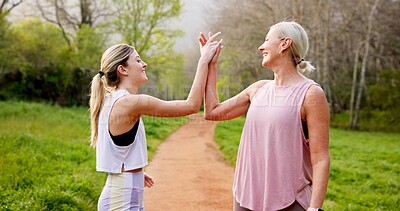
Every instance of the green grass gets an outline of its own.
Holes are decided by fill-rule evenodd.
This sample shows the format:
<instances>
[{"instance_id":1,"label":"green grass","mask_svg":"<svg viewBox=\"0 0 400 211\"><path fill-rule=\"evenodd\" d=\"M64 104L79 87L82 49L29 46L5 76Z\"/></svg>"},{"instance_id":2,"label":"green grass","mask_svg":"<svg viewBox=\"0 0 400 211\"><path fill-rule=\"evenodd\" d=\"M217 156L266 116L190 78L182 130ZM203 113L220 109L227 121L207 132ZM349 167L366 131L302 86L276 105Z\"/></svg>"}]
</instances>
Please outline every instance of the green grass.
<instances>
[{"instance_id":1,"label":"green grass","mask_svg":"<svg viewBox=\"0 0 400 211\"><path fill-rule=\"evenodd\" d=\"M325 202L323 208L326 210L338 210L342 211L349 210L399 210L400 206L400 133L366 132L357 132L348 130L336 129L331 129L330 136L331 172L328 190ZM216 132L216 140L224 154L226 159L234 166L237 154L237 149L241 134L245 118L241 117L236 119L219 123Z\"/></svg>"},{"instance_id":2,"label":"green grass","mask_svg":"<svg viewBox=\"0 0 400 211\"><path fill-rule=\"evenodd\" d=\"M0 102L0 210L97 210L97 200L105 183L106 173L95 172L95 150L89 146L90 129L87 108L65 108L37 103L15 102ZM157 147L167 136L181 125L187 122L187 118L163 118L143 117L147 134L149 158L153 155Z\"/></svg>"},{"instance_id":3,"label":"green grass","mask_svg":"<svg viewBox=\"0 0 400 211\"><path fill-rule=\"evenodd\" d=\"M400 132L400 117L399 112L393 111L388 111L366 110L360 111L360 116L358 122L358 126L357 130L362 131L373 131L378 132L376 131L395 132ZM344 112L335 114L331 116L331 126L335 128L349 129L349 111Z\"/></svg>"}]
</instances>

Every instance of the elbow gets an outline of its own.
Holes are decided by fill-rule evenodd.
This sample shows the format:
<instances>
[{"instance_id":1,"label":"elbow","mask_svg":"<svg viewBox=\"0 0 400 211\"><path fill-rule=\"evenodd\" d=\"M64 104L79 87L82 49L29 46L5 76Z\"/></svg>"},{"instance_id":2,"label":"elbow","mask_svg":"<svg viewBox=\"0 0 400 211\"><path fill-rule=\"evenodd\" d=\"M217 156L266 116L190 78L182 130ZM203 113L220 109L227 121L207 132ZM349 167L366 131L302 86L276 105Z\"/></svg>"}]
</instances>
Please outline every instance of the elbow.
<instances>
[{"instance_id":1,"label":"elbow","mask_svg":"<svg viewBox=\"0 0 400 211\"><path fill-rule=\"evenodd\" d=\"M200 105L192 105L188 107L187 114L185 115L189 115L198 113L200 110Z\"/></svg>"},{"instance_id":2,"label":"elbow","mask_svg":"<svg viewBox=\"0 0 400 211\"><path fill-rule=\"evenodd\" d=\"M196 106L192 108L191 107L190 114L195 114L199 112L200 110L200 106Z\"/></svg>"},{"instance_id":3,"label":"elbow","mask_svg":"<svg viewBox=\"0 0 400 211\"><path fill-rule=\"evenodd\" d=\"M207 120L212 121L216 121L223 120L223 118L218 118L218 116L211 114L206 112L204 115L204 119Z\"/></svg>"},{"instance_id":4,"label":"elbow","mask_svg":"<svg viewBox=\"0 0 400 211\"><path fill-rule=\"evenodd\" d=\"M204 119L207 120L213 120L212 116L209 114L204 114Z\"/></svg>"},{"instance_id":5,"label":"elbow","mask_svg":"<svg viewBox=\"0 0 400 211\"><path fill-rule=\"evenodd\" d=\"M193 100L187 99L185 103L185 110L184 108L185 112L183 112L187 115L195 114L199 112L200 110L201 105L202 101L201 99L197 101L195 100Z\"/></svg>"}]
</instances>

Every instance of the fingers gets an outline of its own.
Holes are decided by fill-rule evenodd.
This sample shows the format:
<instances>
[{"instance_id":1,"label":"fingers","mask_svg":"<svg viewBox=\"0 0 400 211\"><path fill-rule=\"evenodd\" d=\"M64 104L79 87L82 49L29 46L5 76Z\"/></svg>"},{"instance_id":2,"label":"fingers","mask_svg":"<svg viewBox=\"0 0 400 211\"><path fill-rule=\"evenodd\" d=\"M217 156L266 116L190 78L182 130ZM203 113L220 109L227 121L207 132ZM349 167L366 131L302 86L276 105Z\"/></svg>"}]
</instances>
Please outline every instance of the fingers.
<instances>
[{"instance_id":1,"label":"fingers","mask_svg":"<svg viewBox=\"0 0 400 211\"><path fill-rule=\"evenodd\" d=\"M207 40L205 36L202 32L200 32L199 41L200 45L203 46L206 44Z\"/></svg>"},{"instance_id":2,"label":"fingers","mask_svg":"<svg viewBox=\"0 0 400 211\"><path fill-rule=\"evenodd\" d=\"M209 38L208 42L213 42L215 38L219 36L221 33L222 32L218 32L216 33ZM211 35L211 32L209 32L209 35Z\"/></svg>"},{"instance_id":3,"label":"fingers","mask_svg":"<svg viewBox=\"0 0 400 211\"><path fill-rule=\"evenodd\" d=\"M201 45L202 46L203 46L208 42L212 43L216 37L220 35L222 33L220 32L219 32L213 35L212 34L211 32L208 32L208 41L207 39L204 34L205 33L200 32L199 39L198 37L199 42Z\"/></svg>"},{"instance_id":4,"label":"fingers","mask_svg":"<svg viewBox=\"0 0 400 211\"><path fill-rule=\"evenodd\" d=\"M218 47L223 48L222 44L223 40L222 38L218 43Z\"/></svg>"},{"instance_id":5,"label":"fingers","mask_svg":"<svg viewBox=\"0 0 400 211\"><path fill-rule=\"evenodd\" d=\"M145 187L149 187L150 188L154 186L154 181L152 180L145 180L145 184L144 185Z\"/></svg>"},{"instance_id":6,"label":"fingers","mask_svg":"<svg viewBox=\"0 0 400 211\"><path fill-rule=\"evenodd\" d=\"M151 188L154 184L154 182L153 178L148 175L145 173L144 174L144 186L147 187Z\"/></svg>"},{"instance_id":7,"label":"fingers","mask_svg":"<svg viewBox=\"0 0 400 211\"><path fill-rule=\"evenodd\" d=\"M222 41L223 43L223 39L221 39L217 44L217 48L215 53L212 59L210 64L216 64L218 60L222 47L223 49Z\"/></svg>"}]
</instances>

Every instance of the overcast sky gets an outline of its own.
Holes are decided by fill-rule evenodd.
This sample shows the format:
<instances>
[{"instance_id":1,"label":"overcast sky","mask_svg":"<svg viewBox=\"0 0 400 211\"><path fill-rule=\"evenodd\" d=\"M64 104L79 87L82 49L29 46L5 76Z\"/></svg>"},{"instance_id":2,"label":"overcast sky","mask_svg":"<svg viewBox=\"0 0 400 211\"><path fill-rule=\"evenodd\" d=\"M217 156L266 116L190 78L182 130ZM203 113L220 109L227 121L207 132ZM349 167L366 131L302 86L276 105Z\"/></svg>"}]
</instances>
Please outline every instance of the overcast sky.
<instances>
[{"instance_id":1,"label":"overcast sky","mask_svg":"<svg viewBox=\"0 0 400 211\"><path fill-rule=\"evenodd\" d=\"M183 5L181 14L178 22L173 24L178 28L179 28L185 32L185 36L177 40L175 47L176 50L181 51L185 51L187 47L198 46L197 41L198 36L200 32L206 33L210 30L212 30L209 25L209 23L212 19L213 15L210 9L213 7L213 0L181 0Z\"/></svg>"}]
</instances>

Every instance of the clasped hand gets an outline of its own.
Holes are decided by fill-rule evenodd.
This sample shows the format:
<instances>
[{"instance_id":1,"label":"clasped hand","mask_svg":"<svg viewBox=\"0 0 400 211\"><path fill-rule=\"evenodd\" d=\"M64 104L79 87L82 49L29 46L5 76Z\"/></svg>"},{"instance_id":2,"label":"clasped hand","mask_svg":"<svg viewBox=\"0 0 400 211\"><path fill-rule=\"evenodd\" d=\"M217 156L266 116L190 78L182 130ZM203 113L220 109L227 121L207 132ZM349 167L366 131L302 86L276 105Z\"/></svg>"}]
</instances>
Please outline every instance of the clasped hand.
<instances>
[{"instance_id":1,"label":"clasped hand","mask_svg":"<svg viewBox=\"0 0 400 211\"><path fill-rule=\"evenodd\" d=\"M222 47L222 39L219 41L215 41L215 38L219 36L222 32L215 33L213 36L210 31L208 34L208 41L207 39L203 33L200 33L199 40L200 50L201 56L200 60L207 63L216 63L221 49Z\"/></svg>"}]
</instances>

